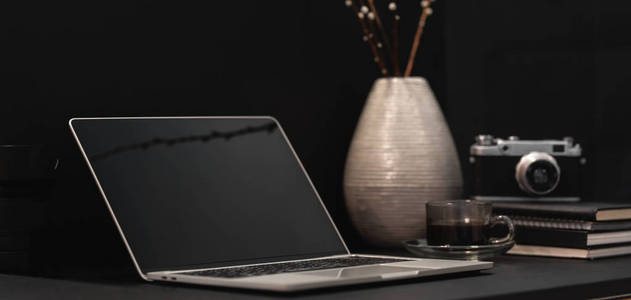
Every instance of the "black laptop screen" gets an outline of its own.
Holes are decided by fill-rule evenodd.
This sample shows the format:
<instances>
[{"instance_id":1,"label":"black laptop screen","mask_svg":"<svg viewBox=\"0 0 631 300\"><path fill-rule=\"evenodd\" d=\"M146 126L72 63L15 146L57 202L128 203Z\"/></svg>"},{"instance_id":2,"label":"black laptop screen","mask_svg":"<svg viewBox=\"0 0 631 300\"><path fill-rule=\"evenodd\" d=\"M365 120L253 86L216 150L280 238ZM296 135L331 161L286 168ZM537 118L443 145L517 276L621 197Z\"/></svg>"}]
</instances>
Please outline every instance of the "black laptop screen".
<instances>
[{"instance_id":1,"label":"black laptop screen","mask_svg":"<svg viewBox=\"0 0 631 300\"><path fill-rule=\"evenodd\" d=\"M319 256L347 253L343 245L309 181L277 124L270 118L150 118L146 119L74 119L71 123L129 245L142 271L196 268Z\"/></svg>"}]
</instances>

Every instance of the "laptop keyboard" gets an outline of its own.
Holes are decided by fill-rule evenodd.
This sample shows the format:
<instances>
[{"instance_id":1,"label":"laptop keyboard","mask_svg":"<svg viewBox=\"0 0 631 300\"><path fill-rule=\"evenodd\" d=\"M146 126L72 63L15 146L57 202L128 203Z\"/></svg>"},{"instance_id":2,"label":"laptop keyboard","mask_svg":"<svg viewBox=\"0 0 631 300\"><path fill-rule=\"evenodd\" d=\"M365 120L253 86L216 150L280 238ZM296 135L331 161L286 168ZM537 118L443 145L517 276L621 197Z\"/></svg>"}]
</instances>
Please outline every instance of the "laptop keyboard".
<instances>
[{"instance_id":1,"label":"laptop keyboard","mask_svg":"<svg viewBox=\"0 0 631 300\"><path fill-rule=\"evenodd\" d=\"M353 256L351 257L333 258L281 263L277 263L253 266L237 267L179 273L185 275L191 275L211 277L232 278L246 277L266 275L293 272L309 271L336 268L378 264L409 261L405 259L379 258L371 257L357 257Z\"/></svg>"}]
</instances>

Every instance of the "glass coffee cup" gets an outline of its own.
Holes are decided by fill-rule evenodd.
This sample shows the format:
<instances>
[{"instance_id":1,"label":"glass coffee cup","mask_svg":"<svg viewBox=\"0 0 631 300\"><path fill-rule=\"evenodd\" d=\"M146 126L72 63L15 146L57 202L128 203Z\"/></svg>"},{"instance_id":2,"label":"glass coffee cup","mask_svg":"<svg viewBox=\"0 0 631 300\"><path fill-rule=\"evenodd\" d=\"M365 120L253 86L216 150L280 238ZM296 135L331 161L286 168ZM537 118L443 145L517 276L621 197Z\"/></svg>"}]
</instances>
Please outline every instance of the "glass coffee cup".
<instances>
[{"instance_id":1,"label":"glass coffee cup","mask_svg":"<svg viewBox=\"0 0 631 300\"><path fill-rule=\"evenodd\" d=\"M427 241L428 245L451 245L455 246L499 244L513 240L514 236L514 226L510 218L502 215L492 216L492 202L473 200L452 200L450 201L436 201L426 203L427 229ZM508 229L507 235L503 237L493 237L491 229L499 224L504 224Z\"/></svg>"}]
</instances>

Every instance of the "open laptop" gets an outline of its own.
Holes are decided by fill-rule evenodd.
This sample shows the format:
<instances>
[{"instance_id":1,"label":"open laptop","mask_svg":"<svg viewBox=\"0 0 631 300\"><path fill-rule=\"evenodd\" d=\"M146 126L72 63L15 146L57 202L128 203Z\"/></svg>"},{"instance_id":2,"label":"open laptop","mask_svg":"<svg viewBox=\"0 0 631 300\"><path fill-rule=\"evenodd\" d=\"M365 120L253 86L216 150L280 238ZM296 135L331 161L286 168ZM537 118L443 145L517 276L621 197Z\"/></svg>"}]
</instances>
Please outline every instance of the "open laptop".
<instances>
[{"instance_id":1,"label":"open laptop","mask_svg":"<svg viewBox=\"0 0 631 300\"><path fill-rule=\"evenodd\" d=\"M145 118L73 118L69 124L109 209L138 272L143 279L162 281L280 291L290 291L487 269L493 267L491 262L445 260L351 254L278 122L270 117L149 117Z\"/></svg>"}]
</instances>

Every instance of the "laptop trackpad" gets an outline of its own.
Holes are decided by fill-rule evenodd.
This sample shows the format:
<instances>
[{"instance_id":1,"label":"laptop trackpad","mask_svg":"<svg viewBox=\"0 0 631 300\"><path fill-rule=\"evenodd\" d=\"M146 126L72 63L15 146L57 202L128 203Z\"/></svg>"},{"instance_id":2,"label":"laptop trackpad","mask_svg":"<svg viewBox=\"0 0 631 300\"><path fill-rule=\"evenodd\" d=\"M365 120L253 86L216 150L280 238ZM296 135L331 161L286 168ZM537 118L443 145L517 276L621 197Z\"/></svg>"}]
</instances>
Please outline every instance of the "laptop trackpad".
<instances>
[{"instance_id":1,"label":"laptop trackpad","mask_svg":"<svg viewBox=\"0 0 631 300\"><path fill-rule=\"evenodd\" d=\"M393 266L373 265L375 266L352 267L308 272L308 275L324 276L329 277L343 278L366 277L399 277L399 276L403 277L414 276L425 268L419 268L399 267Z\"/></svg>"}]
</instances>

